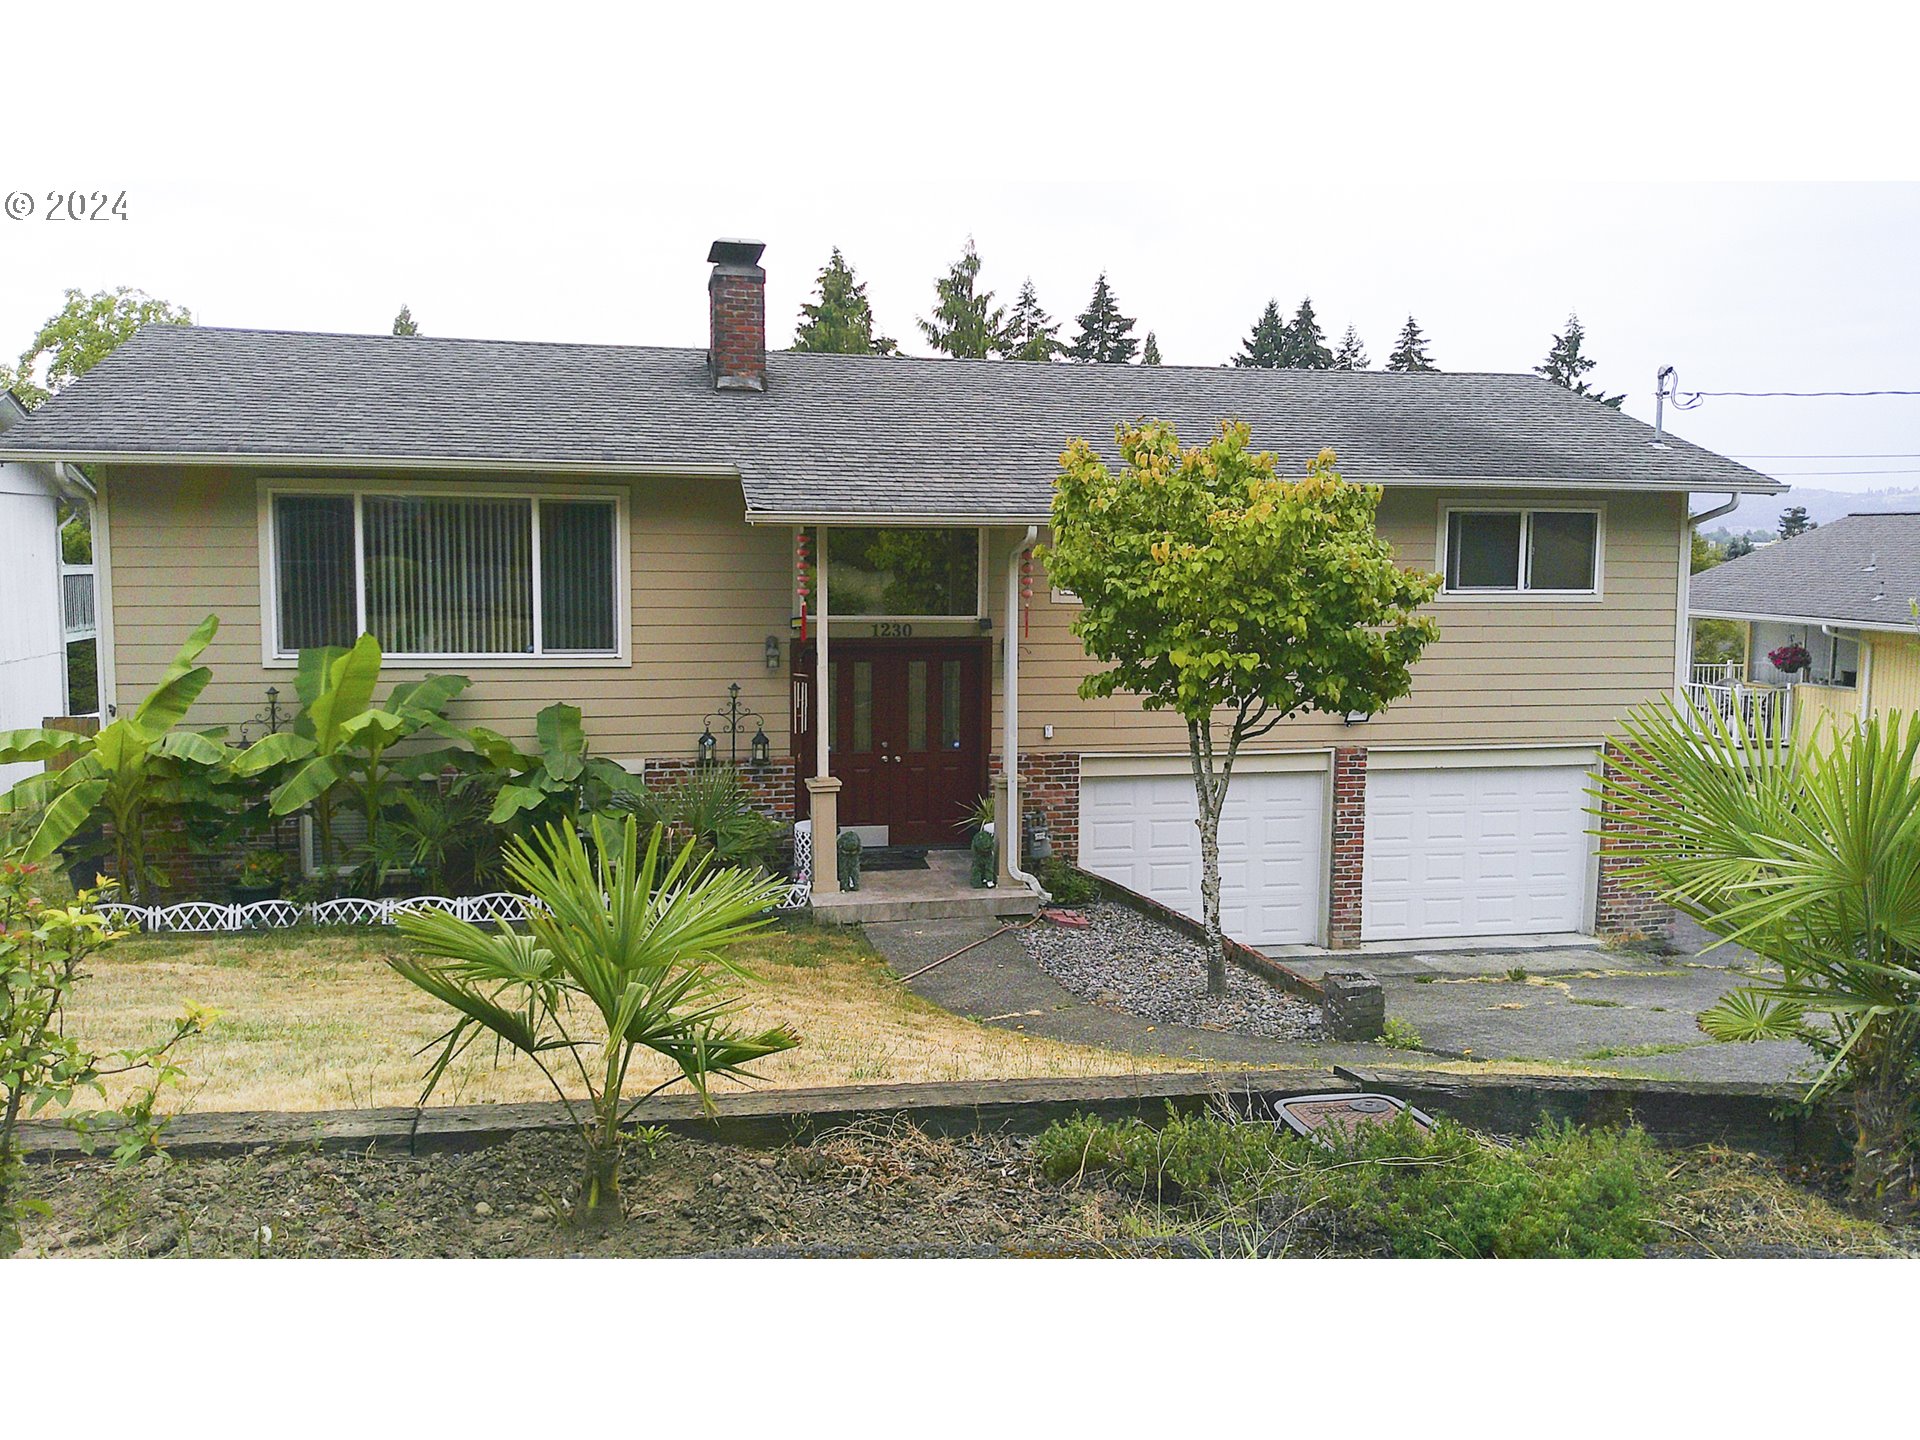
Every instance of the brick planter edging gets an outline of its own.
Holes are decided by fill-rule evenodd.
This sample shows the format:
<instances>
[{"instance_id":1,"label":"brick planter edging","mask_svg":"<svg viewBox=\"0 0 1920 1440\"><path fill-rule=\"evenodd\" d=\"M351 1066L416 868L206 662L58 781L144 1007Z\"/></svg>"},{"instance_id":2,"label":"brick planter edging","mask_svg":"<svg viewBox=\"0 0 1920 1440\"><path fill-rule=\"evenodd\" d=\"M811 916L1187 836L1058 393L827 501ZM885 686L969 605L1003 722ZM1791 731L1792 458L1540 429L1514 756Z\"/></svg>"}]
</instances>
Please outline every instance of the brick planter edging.
<instances>
[{"instance_id":1,"label":"brick planter edging","mask_svg":"<svg viewBox=\"0 0 1920 1440\"><path fill-rule=\"evenodd\" d=\"M631 1124L658 1126L690 1138L752 1146L778 1146L860 1121L908 1120L932 1135L963 1136L983 1129L1030 1134L1075 1114L1153 1122L1228 1102L1242 1113L1268 1114L1282 1097L1331 1088L1320 1071L1257 1070L840 1087L716 1096L710 1117L693 1096L660 1096L641 1104ZM1335 1074L1355 1086L1394 1094L1425 1111L1500 1134L1529 1130L1544 1116L1589 1125L1638 1121L1655 1139L1682 1144L1720 1142L1778 1154L1844 1155L1841 1131L1829 1115L1810 1115L1794 1108L1800 1092L1789 1086L1717 1082L1684 1083L1622 1078L1476 1075L1384 1068L1362 1072L1335 1068ZM571 1124L564 1106L548 1102L431 1107L418 1114L410 1107L310 1112L189 1113L173 1120L166 1148L180 1157L213 1158L247 1153L259 1147L428 1153L475 1150L526 1133L565 1132ZM82 1154L73 1135L55 1122L32 1121L21 1128L29 1160L75 1159Z\"/></svg>"}]
</instances>

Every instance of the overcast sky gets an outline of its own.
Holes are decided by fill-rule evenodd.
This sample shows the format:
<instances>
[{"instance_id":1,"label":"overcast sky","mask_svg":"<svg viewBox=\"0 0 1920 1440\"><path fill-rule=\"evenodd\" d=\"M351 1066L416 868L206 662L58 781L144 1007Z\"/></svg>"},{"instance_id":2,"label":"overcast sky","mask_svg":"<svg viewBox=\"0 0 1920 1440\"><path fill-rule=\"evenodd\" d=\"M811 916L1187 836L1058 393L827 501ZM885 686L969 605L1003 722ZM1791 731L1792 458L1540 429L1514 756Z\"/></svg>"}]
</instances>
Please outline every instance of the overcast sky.
<instances>
[{"instance_id":1,"label":"overcast sky","mask_svg":"<svg viewBox=\"0 0 1920 1440\"><path fill-rule=\"evenodd\" d=\"M1860 141L1911 126L1873 76L1883 51L1835 5L1824 28L1780 46L1625 4L1611 26L1542 31L1536 8L1486 7L1484 34L1417 8L1350 33L1323 17L1311 28L1222 29L1206 6L1182 7L1183 26L1123 40L1124 11L982 7L938 31L902 32L896 6L838 18L742 6L660 22L547 7L508 28L463 9L458 27L338 5L335 24L268 30L255 8L189 33L153 8L95 21L8 20L15 75L84 63L92 72L0 160L0 191L126 191L127 221L0 220L0 353L15 354L70 287L135 286L189 307L202 324L384 332L404 300L428 335L699 345L705 342L705 247L720 234L766 240L771 343L783 345L829 247L839 244L867 282L883 328L917 352L935 278L973 235L1004 301L1027 275L1067 331L1102 268L1141 335L1153 329L1170 364L1223 363L1271 296L1288 312L1309 293L1331 343L1351 321L1380 365L1408 313L1418 316L1442 369L1524 370L1538 363L1571 309L1581 313L1600 383L1649 420L1655 368L1676 364L1683 387L1710 390L1920 389L1920 287L1914 280L1920 185L1804 183L1815 176L1898 176L1911 159ZM1920 486L1920 399L1722 400L1670 420L1678 433L1808 486L1858 489ZM1796 77L1843 63L1850 85L1806 99ZM1688 64L1689 40L1715 55L1712 75ZM1652 51L1633 32L1642 16L1665 32ZM1498 15L1533 17L1496 40Z\"/></svg>"}]
</instances>

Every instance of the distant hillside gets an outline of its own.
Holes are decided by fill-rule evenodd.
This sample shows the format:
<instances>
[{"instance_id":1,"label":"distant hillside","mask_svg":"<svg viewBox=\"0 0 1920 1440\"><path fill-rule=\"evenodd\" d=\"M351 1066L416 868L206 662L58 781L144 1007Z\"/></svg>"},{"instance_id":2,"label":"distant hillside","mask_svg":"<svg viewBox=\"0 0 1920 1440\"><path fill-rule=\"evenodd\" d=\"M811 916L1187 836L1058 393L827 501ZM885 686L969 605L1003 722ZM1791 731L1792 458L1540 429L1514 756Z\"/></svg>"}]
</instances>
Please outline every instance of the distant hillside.
<instances>
[{"instance_id":1,"label":"distant hillside","mask_svg":"<svg viewBox=\"0 0 1920 1440\"><path fill-rule=\"evenodd\" d=\"M1793 505L1805 506L1811 520L1822 525L1852 512L1920 510L1920 489L1861 491L1851 492L1796 487L1778 496L1745 496L1736 510L1711 522L1709 527L1735 533L1753 530L1776 531L1781 512ZM1696 508L1701 508L1707 497L1695 496Z\"/></svg>"}]
</instances>

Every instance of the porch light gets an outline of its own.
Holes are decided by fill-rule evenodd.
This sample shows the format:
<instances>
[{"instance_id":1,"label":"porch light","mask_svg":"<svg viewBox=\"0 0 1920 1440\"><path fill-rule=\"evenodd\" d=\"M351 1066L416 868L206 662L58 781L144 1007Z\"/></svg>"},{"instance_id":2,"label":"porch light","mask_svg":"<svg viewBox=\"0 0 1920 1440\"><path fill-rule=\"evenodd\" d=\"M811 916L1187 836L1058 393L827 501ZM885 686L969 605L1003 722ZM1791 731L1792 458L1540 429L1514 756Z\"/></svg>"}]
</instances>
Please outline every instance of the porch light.
<instances>
[{"instance_id":1,"label":"porch light","mask_svg":"<svg viewBox=\"0 0 1920 1440\"><path fill-rule=\"evenodd\" d=\"M1345 713L1342 718L1344 725L1351 726L1368 722L1372 717L1371 712L1356 711Z\"/></svg>"},{"instance_id":2,"label":"porch light","mask_svg":"<svg viewBox=\"0 0 1920 1440\"><path fill-rule=\"evenodd\" d=\"M771 763L771 742L762 725L757 728L750 744L751 763L755 766L765 766Z\"/></svg>"},{"instance_id":3,"label":"porch light","mask_svg":"<svg viewBox=\"0 0 1920 1440\"><path fill-rule=\"evenodd\" d=\"M781 664L781 648L778 635L771 635L766 636L764 649L766 669L770 672L777 672Z\"/></svg>"},{"instance_id":4,"label":"porch light","mask_svg":"<svg viewBox=\"0 0 1920 1440\"><path fill-rule=\"evenodd\" d=\"M716 762L717 741L710 728L704 730L698 741L698 763L703 766L711 766Z\"/></svg>"}]
</instances>

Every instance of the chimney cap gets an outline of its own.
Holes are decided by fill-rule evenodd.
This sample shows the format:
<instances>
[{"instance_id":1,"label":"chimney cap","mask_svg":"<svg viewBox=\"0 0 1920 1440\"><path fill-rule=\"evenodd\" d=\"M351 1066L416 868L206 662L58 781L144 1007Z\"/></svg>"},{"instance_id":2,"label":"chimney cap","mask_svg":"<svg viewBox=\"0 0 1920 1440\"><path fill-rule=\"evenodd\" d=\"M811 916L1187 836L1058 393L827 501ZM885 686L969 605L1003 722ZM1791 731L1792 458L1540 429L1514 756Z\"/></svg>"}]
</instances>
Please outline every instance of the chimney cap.
<instances>
[{"instance_id":1,"label":"chimney cap","mask_svg":"<svg viewBox=\"0 0 1920 1440\"><path fill-rule=\"evenodd\" d=\"M712 242L707 259L709 263L720 265L750 266L757 265L765 248L764 242L746 239L720 238Z\"/></svg>"}]
</instances>

